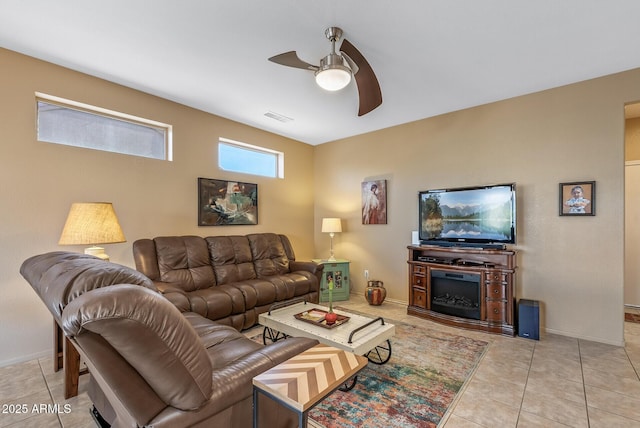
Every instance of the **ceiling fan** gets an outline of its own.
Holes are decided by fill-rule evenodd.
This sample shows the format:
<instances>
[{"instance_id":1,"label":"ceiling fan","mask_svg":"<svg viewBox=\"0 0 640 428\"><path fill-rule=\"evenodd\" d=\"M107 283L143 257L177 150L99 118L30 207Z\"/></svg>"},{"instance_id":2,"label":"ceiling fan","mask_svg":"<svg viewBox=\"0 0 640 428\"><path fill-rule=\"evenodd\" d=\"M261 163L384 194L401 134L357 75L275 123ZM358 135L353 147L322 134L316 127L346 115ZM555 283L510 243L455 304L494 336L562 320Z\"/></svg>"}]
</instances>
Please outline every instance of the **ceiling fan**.
<instances>
[{"instance_id":1,"label":"ceiling fan","mask_svg":"<svg viewBox=\"0 0 640 428\"><path fill-rule=\"evenodd\" d=\"M343 31L337 27L328 27L324 34L331 43L331 53L320 60L320 66L310 64L300 59L294 50L271 57L269 61L286 66L313 71L315 75L316 83L325 90L335 91L345 88L350 82L353 75L357 85L359 97L359 107L358 116L363 116L378 107L382 102L382 96L379 83L370 65L364 57L348 40L344 39L340 47L340 53L336 53L335 44L342 37Z\"/></svg>"}]
</instances>

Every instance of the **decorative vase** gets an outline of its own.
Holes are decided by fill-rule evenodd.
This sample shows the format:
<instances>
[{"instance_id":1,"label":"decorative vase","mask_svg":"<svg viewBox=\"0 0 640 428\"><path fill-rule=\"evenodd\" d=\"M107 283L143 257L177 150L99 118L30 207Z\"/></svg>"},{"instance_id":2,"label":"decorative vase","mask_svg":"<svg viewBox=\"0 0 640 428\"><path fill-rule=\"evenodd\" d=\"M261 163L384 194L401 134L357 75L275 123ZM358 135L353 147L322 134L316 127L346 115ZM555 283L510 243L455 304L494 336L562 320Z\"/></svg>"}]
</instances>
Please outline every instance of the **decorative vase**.
<instances>
[{"instance_id":1,"label":"decorative vase","mask_svg":"<svg viewBox=\"0 0 640 428\"><path fill-rule=\"evenodd\" d=\"M332 312L328 312L325 316L325 321L327 325L333 325L337 320L337 315L336 313L331 311Z\"/></svg>"},{"instance_id":2,"label":"decorative vase","mask_svg":"<svg viewBox=\"0 0 640 428\"><path fill-rule=\"evenodd\" d=\"M386 297L386 289L385 289L382 281L374 280L370 280L367 287L365 291L365 296L369 304L378 306L382 304Z\"/></svg>"}]
</instances>

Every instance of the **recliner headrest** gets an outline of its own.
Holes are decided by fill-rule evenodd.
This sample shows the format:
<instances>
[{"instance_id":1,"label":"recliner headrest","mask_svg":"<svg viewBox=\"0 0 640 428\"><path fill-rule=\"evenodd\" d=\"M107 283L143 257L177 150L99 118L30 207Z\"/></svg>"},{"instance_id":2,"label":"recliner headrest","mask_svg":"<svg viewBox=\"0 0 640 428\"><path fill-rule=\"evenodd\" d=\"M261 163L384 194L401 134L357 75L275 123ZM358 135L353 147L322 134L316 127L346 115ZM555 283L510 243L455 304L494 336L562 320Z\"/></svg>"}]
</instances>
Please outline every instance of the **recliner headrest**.
<instances>
[{"instance_id":1,"label":"recliner headrest","mask_svg":"<svg viewBox=\"0 0 640 428\"><path fill-rule=\"evenodd\" d=\"M159 294L143 287L126 284L92 290L76 298L64 309L62 317L62 327L68 336L80 336L85 329L100 335L136 370L155 391L158 396L169 405L184 410L198 409L212 395L212 367L208 356L196 332L175 306Z\"/></svg>"},{"instance_id":2,"label":"recliner headrest","mask_svg":"<svg viewBox=\"0 0 640 428\"><path fill-rule=\"evenodd\" d=\"M30 284L54 316L59 322L63 308L80 295L91 290L117 284L133 284L155 290L156 288L152 281L143 274L131 268L114 263L107 262L93 256L78 253L58 251L34 256L24 261L20 269L20 273Z\"/></svg>"}]
</instances>

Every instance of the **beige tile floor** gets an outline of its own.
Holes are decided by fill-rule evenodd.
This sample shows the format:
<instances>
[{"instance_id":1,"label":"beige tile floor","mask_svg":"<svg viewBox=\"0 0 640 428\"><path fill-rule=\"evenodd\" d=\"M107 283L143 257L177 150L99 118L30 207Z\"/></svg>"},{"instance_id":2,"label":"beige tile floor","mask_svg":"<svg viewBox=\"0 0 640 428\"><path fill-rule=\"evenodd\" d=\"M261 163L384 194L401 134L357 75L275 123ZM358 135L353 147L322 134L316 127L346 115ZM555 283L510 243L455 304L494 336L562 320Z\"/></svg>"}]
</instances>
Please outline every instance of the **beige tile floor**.
<instances>
[{"instance_id":1,"label":"beige tile floor","mask_svg":"<svg viewBox=\"0 0 640 428\"><path fill-rule=\"evenodd\" d=\"M444 326L406 315L406 306L387 302L378 307L369 306L360 296L352 296L348 302L340 302L340 305L365 312L375 312L392 319L435 327L455 334L468 336L489 342L489 346L475 372L465 385L440 424L444 428L472 428L587 427L591 428L640 427L640 324L625 323L626 346L622 348L589 341L555 335L543 335L539 341L473 332ZM52 361L49 357L0 368L0 427L75 428L96 426L89 414L90 402L86 394L86 376L81 376L79 397L63 400L62 372L54 373Z\"/></svg>"}]
</instances>

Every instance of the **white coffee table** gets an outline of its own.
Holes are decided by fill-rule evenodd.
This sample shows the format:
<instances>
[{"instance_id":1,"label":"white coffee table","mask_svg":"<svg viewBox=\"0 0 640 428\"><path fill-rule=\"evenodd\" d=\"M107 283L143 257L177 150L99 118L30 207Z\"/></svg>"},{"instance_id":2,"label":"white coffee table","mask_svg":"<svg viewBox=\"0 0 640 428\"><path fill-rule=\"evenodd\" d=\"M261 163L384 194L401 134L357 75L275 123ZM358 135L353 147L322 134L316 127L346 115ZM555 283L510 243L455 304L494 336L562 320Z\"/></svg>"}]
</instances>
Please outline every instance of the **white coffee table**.
<instances>
[{"instance_id":1,"label":"white coffee table","mask_svg":"<svg viewBox=\"0 0 640 428\"><path fill-rule=\"evenodd\" d=\"M273 305L270 311L259 315L259 323L264 326L263 343L273 342L290 336L316 339L320 342L359 355L365 355L372 363L383 364L390 360L392 351L390 339L395 333L395 326L385 321L382 317L374 318L355 314L340 310L334 310L338 315L347 316L349 320L333 328L329 328L297 319L294 315L317 309L328 312L329 308L316 304L300 301L291 301Z\"/></svg>"}]
</instances>

